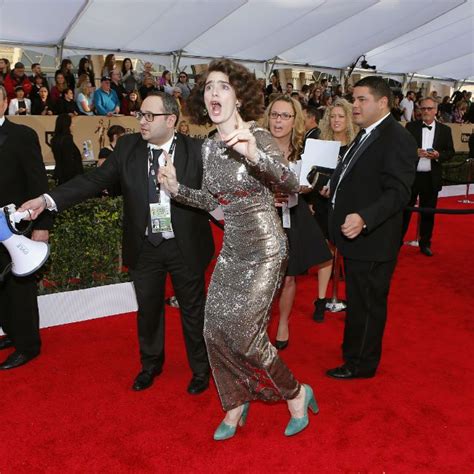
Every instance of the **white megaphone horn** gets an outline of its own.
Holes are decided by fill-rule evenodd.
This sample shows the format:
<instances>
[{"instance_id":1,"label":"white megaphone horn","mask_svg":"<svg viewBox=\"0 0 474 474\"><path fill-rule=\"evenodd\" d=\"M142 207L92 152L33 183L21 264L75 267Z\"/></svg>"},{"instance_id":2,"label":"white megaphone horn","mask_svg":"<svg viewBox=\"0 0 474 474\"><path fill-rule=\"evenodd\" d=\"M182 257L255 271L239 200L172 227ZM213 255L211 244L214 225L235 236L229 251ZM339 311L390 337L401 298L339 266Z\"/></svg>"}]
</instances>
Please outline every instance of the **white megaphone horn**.
<instances>
[{"instance_id":1,"label":"white megaphone horn","mask_svg":"<svg viewBox=\"0 0 474 474\"><path fill-rule=\"evenodd\" d=\"M11 270L14 275L20 277L30 275L39 269L46 261L49 255L49 246L47 243L34 241L16 232L14 224L19 222L28 215L28 212L15 212L15 207L12 205L0 209L0 242L5 246L11 257L12 263Z\"/></svg>"}]
</instances>

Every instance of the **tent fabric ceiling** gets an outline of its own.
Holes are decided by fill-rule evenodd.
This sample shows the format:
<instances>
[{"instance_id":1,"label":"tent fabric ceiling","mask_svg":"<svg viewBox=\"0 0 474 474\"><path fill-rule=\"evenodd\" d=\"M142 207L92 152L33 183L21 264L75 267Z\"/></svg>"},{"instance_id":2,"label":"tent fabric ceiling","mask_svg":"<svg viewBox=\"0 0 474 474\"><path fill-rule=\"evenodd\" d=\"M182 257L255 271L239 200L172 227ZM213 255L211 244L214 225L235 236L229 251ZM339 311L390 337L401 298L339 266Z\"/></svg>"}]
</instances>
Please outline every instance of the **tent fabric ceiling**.
<instances>
[{"instance_id":1,"label":"tent fabric ceiling","mask_svg":"<svg viewBox=\"0 0 474 474\"><path fill-rule=\"evenodd\" d=\"M346 68L362 55L381 72L400 73L417 73L435 77L457 79L474 79L474 0L133 0L0 0L0 43L29 45L52 51L58 45L63 45L65 55L74 53L119 51L143 58L170 58L172 53L180 52L183 64L189 64L193 57L211 58L223 56L249 62L262 63L276 59L289 64L315 67Z\"/></svg>"}]
</instances>

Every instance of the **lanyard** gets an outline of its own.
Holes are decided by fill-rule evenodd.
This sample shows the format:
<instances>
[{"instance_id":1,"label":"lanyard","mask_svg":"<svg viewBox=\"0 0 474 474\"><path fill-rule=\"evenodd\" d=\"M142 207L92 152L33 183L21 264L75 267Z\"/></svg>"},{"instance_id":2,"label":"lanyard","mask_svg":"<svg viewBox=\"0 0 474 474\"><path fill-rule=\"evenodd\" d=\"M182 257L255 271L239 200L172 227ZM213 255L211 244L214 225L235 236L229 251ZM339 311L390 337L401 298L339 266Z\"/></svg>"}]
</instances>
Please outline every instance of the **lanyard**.
<instances>
[{"instance_id":1,"label":"lanyard","mask_svg":"<svg viewBox=\"0 0 474 474\"><path fill-rule=\"evenodd\" d=\"M158 181L156 174L157 170L156 171L153 165L153 152L152 148L149 148L149 158L148 156L149 161L150 173L153 179L155 186L159 202L160 200L160 184ZM175 134L171 145L168 153L171 160L173 157L176 146L177 139L177 135Z\"/></svg>"}]
</instances>

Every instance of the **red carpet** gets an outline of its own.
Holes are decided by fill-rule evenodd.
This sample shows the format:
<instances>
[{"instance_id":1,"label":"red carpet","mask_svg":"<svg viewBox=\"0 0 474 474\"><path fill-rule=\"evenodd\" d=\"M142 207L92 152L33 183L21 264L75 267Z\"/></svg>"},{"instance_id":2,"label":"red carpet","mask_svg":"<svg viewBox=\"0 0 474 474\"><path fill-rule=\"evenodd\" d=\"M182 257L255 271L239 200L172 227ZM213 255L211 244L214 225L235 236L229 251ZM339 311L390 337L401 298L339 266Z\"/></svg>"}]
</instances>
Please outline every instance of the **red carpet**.
<instances>
[{"instance_id":1,"label":"red carpet","mask_svg":"<svg viewBox=\"0 0 474 474\"><path fill-rule=\"evenodd\" d=\"M474 216L444 216L437 216L432 259L422 256L417 249L404 247L393 282L382 364L376 378L367 380L335 381L324 376L325 370L340 363L340 348L343 326L343 313L328 316L323 324L314 324L310 318L316 285L313 275L300 278L298 285L298 296L291 322L291 341L283 356L298 378L312 385L321 409L320 415L310 417L310 427L294 439L282 436L289 416L285 404L252 403L247 423L232 440L217 443L212 440L213 431L223 416L214 386L204 394L194 397L186 395L186 387L191 375L185 360L184 346L177 310L169 309L167 321L167 359L164 372L150 389L138 394L130 389L133 378L139 369L134 314L42 330L44 349L41 357L24 367L0 374L1 394L1 412L0 473L120 473L124 472L175 473L468 473L474 470L472 415L472 323L474 258L473 254ZM442 207L458 207L457 198L447 198L440 201ZM276 324L273 320L270 330L273 337Z\"/></svg>"}]
</instances>

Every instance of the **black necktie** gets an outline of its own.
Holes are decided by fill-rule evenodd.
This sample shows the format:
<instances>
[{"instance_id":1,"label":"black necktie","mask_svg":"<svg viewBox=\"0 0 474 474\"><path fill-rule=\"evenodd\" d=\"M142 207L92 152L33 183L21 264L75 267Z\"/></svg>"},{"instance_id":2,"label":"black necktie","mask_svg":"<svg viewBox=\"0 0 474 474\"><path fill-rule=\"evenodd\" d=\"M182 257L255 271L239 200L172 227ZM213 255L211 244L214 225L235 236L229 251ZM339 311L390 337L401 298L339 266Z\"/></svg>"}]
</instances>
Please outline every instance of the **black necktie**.
<instances>
[{"instance_id":1,"label":"black necktie","mask_svg":"<svg viewBox=\"0 0 474 474\"><path fill-rule=\"evenodd\" d=\"M343 158L339 163L332 176L330 185L331 193L331 197L333 196L337 188L342 173L349 164L351 159L354 155L357 150L362 139L366 132L365 129L361 129L358 133L353 141L349 150Z\"/></svg>"},{"instance_id":2,"label":"black necktie","mask_svg":"<svg viewBox=\"0 0 474 474\"><path fill-rule=\"evenodd\" d=\"M428 124L423 123L422 126L422 128L426 128L431 131L432 130L432 126L426 125Z\"/></svg>"},{"instance_id":3,"label":"black necktie","mask_svg":"<svg viewBox=\"0 0 474 474\"><path fill-rule=\"evenodd\" d=\"M351 145L351 147L348 152L343 158L343 164L347 166L349 163L353 155L354 155L358 148L358 146L364 136L366 132L366 130L365 129L361 129L356 136L354 140Z\"/></svg>"},{"instance_id":4,"label":"black necktie","mask_svg":"<svg viewBox=\"0 0 474 474\"><path fill-rule=\"evenodd\" d=\"M159 157L163 151L160 149L151 149L152 157L152 162L149 167L148 184L148 191L149 203L157 203L160 201L159 196L159 186L157 186L157 175L159 167ZM152 230L151 213L149 213L148 226L148 239L152 245L157 246L163 241L163 237L161 233L153 233Z\"/></svg>"}]
</instances>

